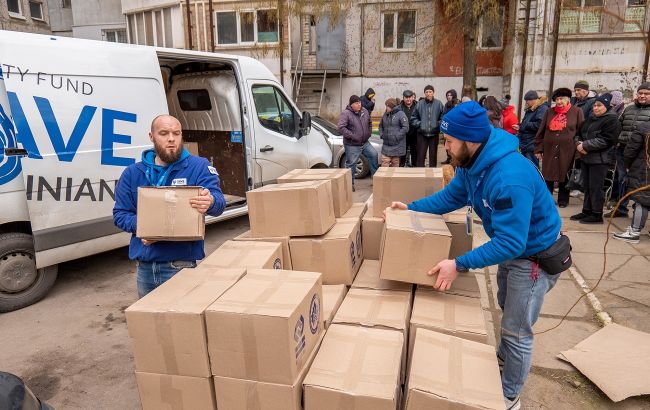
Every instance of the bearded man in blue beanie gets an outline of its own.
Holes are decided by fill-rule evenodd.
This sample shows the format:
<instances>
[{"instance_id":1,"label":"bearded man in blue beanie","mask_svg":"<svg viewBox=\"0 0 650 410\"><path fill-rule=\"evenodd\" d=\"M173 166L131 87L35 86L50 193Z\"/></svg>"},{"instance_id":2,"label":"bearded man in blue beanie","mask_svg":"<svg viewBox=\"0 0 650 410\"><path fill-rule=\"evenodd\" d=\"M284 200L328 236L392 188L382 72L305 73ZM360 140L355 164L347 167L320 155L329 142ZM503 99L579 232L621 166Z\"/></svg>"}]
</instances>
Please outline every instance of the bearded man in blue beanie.
<instances>
[{"instance_id":1,"label":"bearded man in blue beanie","mask_svg":"<svg viewBox=\"0 0 650 410\"><path fill-rule=\"evenodd\" d=\"M394 202L390 207L442 215L466 206L480 217L490 241L452 260L444 260L428 271L429 275L438 274L434 288L443 291L450 289L459 272L498 264L498 302L503 312L501 327L501 339L497 354L501 371L504 399L507 409L519 409L521 405L519 397L532 362L533 326L538 318L545 295L555 284L561 271L570 266L570 246L567 238L560 234L561 220L544 180L533 164L518 152L519 143L516 137L501 129L496 129L491 126L485 109L472 100L454 108L446 114L441 123L441 130L445 135L445 146L456 168L455 178L440 192L408 204ZM562 256L559 265L549 255L559 249Z\"/></svg>"}]
</instances>

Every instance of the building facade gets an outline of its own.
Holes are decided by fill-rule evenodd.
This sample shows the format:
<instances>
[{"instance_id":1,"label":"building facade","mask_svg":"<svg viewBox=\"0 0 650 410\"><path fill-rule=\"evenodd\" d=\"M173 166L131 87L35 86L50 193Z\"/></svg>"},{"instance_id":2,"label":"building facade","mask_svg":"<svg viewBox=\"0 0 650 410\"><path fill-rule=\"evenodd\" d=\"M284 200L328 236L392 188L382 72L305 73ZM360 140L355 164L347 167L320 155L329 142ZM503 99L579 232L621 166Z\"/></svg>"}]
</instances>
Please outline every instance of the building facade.
<instances>
[{"instance_id":1,"label":"building facade","mask_svg":"<svg viewBox=\"0 0 650 410\"><path fill-rule=\"evenodd\" d=\"M44 0L0 0L0 29L7 30L27 32L42 34L51 34L49 11L47 2Z\"/></svg>"}]
</instances>

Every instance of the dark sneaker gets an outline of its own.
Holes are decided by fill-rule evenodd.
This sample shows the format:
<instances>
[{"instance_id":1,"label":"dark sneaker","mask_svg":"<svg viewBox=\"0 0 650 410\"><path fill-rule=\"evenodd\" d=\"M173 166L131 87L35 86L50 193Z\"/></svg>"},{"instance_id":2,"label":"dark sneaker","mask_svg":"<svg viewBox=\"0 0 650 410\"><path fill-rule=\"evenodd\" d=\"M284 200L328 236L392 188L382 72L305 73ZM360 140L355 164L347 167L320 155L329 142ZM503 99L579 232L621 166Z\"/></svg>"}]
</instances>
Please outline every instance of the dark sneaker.
<instances>
[{"instance_id":1,"label":"dark sneaker","mask_svg":"<svg viewBox=\"0 0 650 410\"><path fill-rule=\"evenodd\" d=\"M592 214L580 220L579 223L584 224L603 224L603 220L602 215L598 214Z\"/></svg>"},{"instance_id":2,"label":"dark sneaker","mask_svg":"<svg viewBox=\"0 0 650 410\"><path fill-rule=\"evenodd\" d=\"M586 218L591 214L588 213L582 212L571 216L570 219L570 220L579 221Z\"/></svg>"},{"instance_id":3,"label":"dark sneaker","mask_svg":"<svg viewBox=\"0 0 650 410\"><path fill-rule=\"evenodd\" d=\"M631 228L633 227L628 227L626 231L624 232L618 233L614 233L613 235L614 239L617 239L626 242L635 244L639 243L640 237L640 232L633 229Z\"/></svg>"}]
</instances>

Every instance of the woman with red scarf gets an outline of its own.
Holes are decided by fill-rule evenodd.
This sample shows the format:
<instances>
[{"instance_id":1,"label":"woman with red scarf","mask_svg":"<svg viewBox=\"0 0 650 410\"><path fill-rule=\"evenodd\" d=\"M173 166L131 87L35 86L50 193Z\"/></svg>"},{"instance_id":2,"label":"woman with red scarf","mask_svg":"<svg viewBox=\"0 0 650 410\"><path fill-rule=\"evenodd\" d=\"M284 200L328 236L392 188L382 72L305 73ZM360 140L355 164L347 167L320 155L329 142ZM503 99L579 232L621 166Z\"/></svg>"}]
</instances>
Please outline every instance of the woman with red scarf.
<instances>
[{"instance_id":1,"label":"woman with red scarf","mask_svg":"<svg viewBox=\"0 0 650 410\"><path fill-rule=\"evenodd\" d=\"M571 90L567 88L560 88L554 91L552 99L555 103L554 107L547 110L535 138L535 154L542 164L542 174L552 195L556 181L558 185L558 206L562 208L567 207L569 200L569 191L566 186L567 182L567 173L571 169L575 157L576 149L574 138L580 126L584 120L584 115L581 109L570 105Z\"/></svg>"}]
</instances>

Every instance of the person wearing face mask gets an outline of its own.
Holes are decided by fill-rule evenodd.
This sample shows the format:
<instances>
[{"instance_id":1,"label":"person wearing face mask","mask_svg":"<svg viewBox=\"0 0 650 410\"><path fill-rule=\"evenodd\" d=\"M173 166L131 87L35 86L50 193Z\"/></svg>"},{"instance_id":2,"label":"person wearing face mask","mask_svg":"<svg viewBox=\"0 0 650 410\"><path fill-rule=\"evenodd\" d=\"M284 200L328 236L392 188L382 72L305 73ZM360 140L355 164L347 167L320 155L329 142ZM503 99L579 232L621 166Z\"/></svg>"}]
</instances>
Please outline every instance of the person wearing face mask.
<instances>
[{"instance_id":1,"label":"person wearing face mask","mask_svg":"<svg viewBox=\"0 0 650 410\"><path fill-rule=\"evenodd\" d=\"M409 204L394 201L390 208L437 214L444 214L469 205L482 220L485 231L490 238L488 242L452 260L443 260L429 271L429 275L436 275L435 288L444 292L452 287L458 273L498 264L497 281L498 287L497 300L503 312L500 344L496 353L501 369L501 379L506 410L515 410L521 407L520 395L532 363L533 327L538 317L546 294L557 282L559 272L547 271L544 264L535 262L537 256L559 243L564 252L569 252L567 238L560 235L561 219L544 182L535 166L518 152L519 142L515 136L491 126L485 109L472 100L459 105L446 114L441 123L441 129L445 138L445 149L450 153L456 172L450 183L437 193Z\"/></svg>"},{"instance_id":2,"label":"person wearing face mask","mask_svg":"<svg viewBox=\"0 0 650 410\"><path fill-rule=\"evenodd\" d=\"M570 103L571 91L567 88L559 88L553 92L552 99L556 105L546 111L535 138L535 155L542 164L542 174L552 195L555 183L558 183L558 206L562 208L567 207L569 200L569 191L567 187L567 174L574 162L576 148L574 139L584 119L583 111Z\"/></svg>"},{"instance_id":3,"label":"person wearing face mask","mask_svg":"<svg viewBox=\"0 0 650 410\"><path fill-rule=\"evenodd\" d=\"M612 95L607 92L597 97L592 109L592 114L584 121L580 127L579 133L575 139L577 144L576 148L581 157L585 191L582 211L569 219L578 221L583 224L603 224L603 217L604 193L603 188L609 162L609 152L616 144L621 127L617 114L611 108Z\"/></svg>"}]
</instances>

